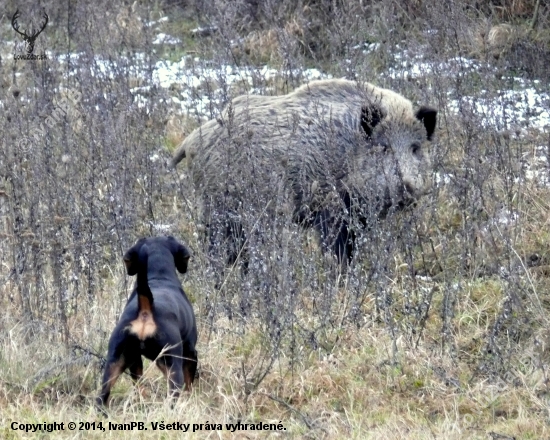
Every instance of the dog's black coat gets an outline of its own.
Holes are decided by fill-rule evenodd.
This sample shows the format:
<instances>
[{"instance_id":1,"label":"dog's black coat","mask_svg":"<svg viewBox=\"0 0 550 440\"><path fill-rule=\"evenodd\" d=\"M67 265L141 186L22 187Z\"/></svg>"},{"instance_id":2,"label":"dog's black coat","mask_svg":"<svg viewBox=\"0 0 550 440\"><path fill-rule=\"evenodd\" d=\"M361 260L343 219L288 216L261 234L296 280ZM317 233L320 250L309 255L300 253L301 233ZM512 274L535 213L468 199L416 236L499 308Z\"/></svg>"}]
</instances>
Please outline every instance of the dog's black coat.
<instances>
[{"instance_id":1,"label":"dog's black coat","mask_svg":"<svg viewBox=\"0 0 550 440\"><path fill-rule=\"evenodd\" d=\"M158 367L168 377L170 392L177 398L184 382L189 391L194 378L197 366L197 353L195 347L197 340L197 332L194 312L177 276L176 269L181 273L185 273L190 255L188 249L172 237L153 237L140 239L124 256L128 275L137 275L136 286L130 297L119 321L110 338L101 394L97 400L99 406L107 405L111 388L122 373L129 368L132 379L136 382L141 376L143 371L142 356L155 361ZM158 355L165 350L161 357Z\"/></svg>"}]
</instances>

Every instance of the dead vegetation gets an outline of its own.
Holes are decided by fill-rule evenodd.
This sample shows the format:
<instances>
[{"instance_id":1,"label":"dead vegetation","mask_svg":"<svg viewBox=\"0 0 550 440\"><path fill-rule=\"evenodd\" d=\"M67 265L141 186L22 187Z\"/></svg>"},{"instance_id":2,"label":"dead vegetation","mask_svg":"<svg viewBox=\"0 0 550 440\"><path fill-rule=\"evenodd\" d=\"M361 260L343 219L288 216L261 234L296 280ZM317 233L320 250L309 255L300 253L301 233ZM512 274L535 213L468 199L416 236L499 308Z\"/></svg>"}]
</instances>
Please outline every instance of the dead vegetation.
<instances>
[{"instance_id":1,"label":"dead vegetation","mask_svg":"<svg viewBox=\"0 0 550 440\"><path fill-rule=\"evenodd\" d=\"M548 409L550 232L548 51L550 34L548 4L536 0L476 2L369 1L164 1L153 6L138 2L120 4L71 2L69 6L47 1L42 3L51 20L36 41L35 53L47 52L48 61L13 61L18 39L8 20L1 21L0 34L9 43L0 50L1 91L0 219L0 437L39 438L42 434L13 431L10 423L101 421L91 405L97 395L107 339L131 289L120 256L139 236L171 233L185 242L195 252L183 284L198 315L200 374L195 391L170 409L161 375L149 367L138 394L127 377L114 388L111 423L178 421L188 423L281 422L287 429L270 435L294 438L550 438ZM343 275L320 251L316 237L286 220L253 218L258 230L249 243L254 255L247 275L235 267L217 289L193 192L184 166L175 171L167 167L171 150L200 123L217 116L232 97L243 92L277 94L289 92L312 77L312 67L326 75L369 81L395 90L417 103L428 103L440 110L433 191L412 210L392 213L372 231L361 231L359 256ZM6 2L8 19L19 8L22 27L42 11L29 1ZM266 433L229 431L197 431L190 437L263 438ZM105 431L60 432L61 437L104 438ZM70 90L80 93L67 112L59 113L59 106ZM160 33L179 39L178 43L154 43ZM140 437L159 437L150 427Z\"/></svg>"}]
</instances>

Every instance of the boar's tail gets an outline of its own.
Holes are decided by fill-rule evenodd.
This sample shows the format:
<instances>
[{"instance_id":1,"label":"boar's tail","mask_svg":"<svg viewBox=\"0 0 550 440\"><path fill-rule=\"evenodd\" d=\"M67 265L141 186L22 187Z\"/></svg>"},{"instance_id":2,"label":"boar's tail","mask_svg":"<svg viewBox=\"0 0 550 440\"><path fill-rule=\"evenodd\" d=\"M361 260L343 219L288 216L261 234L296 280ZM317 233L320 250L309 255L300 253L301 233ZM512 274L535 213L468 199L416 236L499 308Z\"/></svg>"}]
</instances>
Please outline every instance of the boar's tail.
<instances>
[{"instance_id":1,"label":"boar's tail","mask_svg":"<svg viewBox=\"0 0 550 440\"><path fill-rule=\"evenodd\" d=\"M183 159L186 157L186 153L185 146L184 144L185 140L176 148L171 161L171 165L174 169L178 163Z\"/></svg>"}]
</instances>

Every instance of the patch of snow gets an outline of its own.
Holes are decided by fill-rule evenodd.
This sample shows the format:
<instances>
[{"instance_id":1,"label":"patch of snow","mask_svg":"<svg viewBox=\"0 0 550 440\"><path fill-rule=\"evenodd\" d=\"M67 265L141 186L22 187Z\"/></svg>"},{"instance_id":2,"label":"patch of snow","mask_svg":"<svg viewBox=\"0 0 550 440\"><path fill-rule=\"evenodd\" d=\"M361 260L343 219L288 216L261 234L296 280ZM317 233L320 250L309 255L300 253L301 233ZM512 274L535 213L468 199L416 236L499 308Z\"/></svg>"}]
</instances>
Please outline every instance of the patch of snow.
<instances>
[{"instance_id":1,"label":"patch of snow","mask_svg":"<svg viewBox=\"0 0 550 440\"><path fill-rule=\"evenodd\" d=\"M529 128L544 129L550 127L550 94L536 91L535 86L541 84L539 80L530 81L522 78L512 77L503 78L514 83L514 90L501 90L491 94L482 89L476 96L468 96L452 99L448 106L450 110L456 113L466 112L476 116L482 125L487 128L501 130L508 130L520 133ZM389 69L389 75L393 78L402 78L407 79L418 78L431 73L448 77L459 77L481 70L489 71L494 70L492 66L468 58L457 56L444 61L428 61L421 55L414 54L406 50L402 50L393 55L398 65ZM448 94L452 96L452 91Z\"/></svg>"},{"instance_id":2,"label":"patch of snow","mask_svg":"<svg viewBox=\"0 0 550 440\"><path fill-rule=\"evenodd\" d=\"M157 20L153 20L151 21L145 22L145 26L147 27L151 27L158 24L169 21L169 18L166 16Z\"/></svg>"},{"instance_id":3,"label":"patch of snow","mask_svg":"<svg viewBox=\"0 0 550 440\"><path fill-rule=\"evenodd\" d=\"M421 57L417 56L410 57L405 50L403 53L394 56L399 62L397 67L393 67L389 69L389 76L395 79L400 78L409 79L421 77L430 73L436 73L442 76L448 76L459 77L472 72L482 67L477 61L461 57L455 57L443 62L424 61Z\"/></svg>"},{"instance_id":4,"label":"patch of snow","mask_svg":"<svg viewBox=\"0 0 550 440\"><path fill-rule=\"evenodd\" d=\"M180 107L180 112L196 116L203 120L213 118L212 111L219 111L224 99L227 88L237 84L246 84L251 93L259 94L266 93L267 89L254 86L282 76L281 71L276 69L265 66L259 68L250 66L237 67L228 65L213 67L197 58L186 57L177 62L165 61L160 61L156 63L153 74L153 81L163 88L168 88L174 85L180 86L179 95L171 101ZM330 77L317 69L307 69L303 71L286 72L289 74L302 77L306 82Z\"/></svg>"},{"instance_id":5,"label":"patch of snow","mask_svg":"<svg viewBox=\"0 0 550 440\"><path fill-rule=\"evenodd\" d=\"M501 208L492 220L493 223L502 226L506 227L516 223L519 219L519 214L510 210L506 208Z\"/></svg>"},{"instance_id":6,"label":"patch of snow","mask_svg":"<svg viewBox=\"0 0 550 440\"><path fill-rule=\"evenodd\" d=\"M446 174L438 172L437 171L434 175L435 182L437 185L446 184L450 183L452 180L454 176L453 174Z\"/></svg>"},{"instance_id":7,"label":"patch of snow","mask_svg":"<svg viewBox=\"0 0 550 440\"><path fill-rule=\"evenodd\" d=\"M181 40L178 38L173 37L167 34L161 32L161 33L157 34L156 38L153 40L152 44L158 45L161 44L169 44L173 45L180 44Z\"/></svg>"},{"instance_id":8,"label":"patch of snow","mask_svg":"<svg viewBox=\"0 0 550 440\"><path fill-rule=\"evenodd\" d=\"M196 36L203 37L209 36L218 31L218 27L216 26L210 26L208 27L199 27L192 30L191 31L192 35Z\"/></svg>"},{"instance_id":9,"label":"patch of snow","mask_svg":"<svg viewBox=\"0 0 550 440\"><path fill-rule=\"evenodd\" d=\"M550 126L550 95L546 93L540 93L531 87L520 90L507 90L499 91L497 96L484 97L485 93L480 93L480 97L467 96L457 100L452 100L449 104L449 108L456 113L461 112L466 106L466 110L482 117L480 121L484 127L502 130L522 131L527 128L534 128L543 129Z\"/></svg>"},{"instance_id":10,"label":"patch of snow","mask_svg":"<svg viewBox=\"0 0 550 440\"><path fill-rule=\"evenodd\" d=\"M550 169L548 161L548 155L549 151L547 146L539 146L535 148L533 154L527 152L522 159L525 178L542 186L550 186Z\"/></svg>"},{"instance_id":11,"label":"patch of snow","mask_svg":"<svg viewBox=\"0 0 550 440\"><path fill-rule=\"evenodd\" d=\"M151 223L151 225L156 231L161 232L167 232L171 230L173 226L172 224L157 224Z\"/></svg>"}]
</instances>

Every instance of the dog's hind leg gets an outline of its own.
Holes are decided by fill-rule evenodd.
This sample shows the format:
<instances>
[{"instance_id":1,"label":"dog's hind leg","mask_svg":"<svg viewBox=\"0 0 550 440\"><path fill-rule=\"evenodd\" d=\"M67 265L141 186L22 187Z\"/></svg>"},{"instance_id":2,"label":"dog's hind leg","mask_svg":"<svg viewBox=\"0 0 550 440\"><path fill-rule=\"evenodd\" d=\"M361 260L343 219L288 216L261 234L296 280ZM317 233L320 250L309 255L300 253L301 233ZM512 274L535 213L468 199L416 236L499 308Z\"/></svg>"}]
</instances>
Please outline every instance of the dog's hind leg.
<instances>
[{"instance_id":1,"label":"dog's hind leg","mask_svg":"<svg viewBox=\"0 0 550 440\"><path fill-rule=\"evenodd\" d=\"M143 374L143 363L140 355L129 367L129 372L134 384L137 387L139 395L142 396L142 389L139 383L139 381Z\"/></svg>"},{"instance_id":2,"label":"dog's hind leg","mask_svg":"<svg viewBox=\"0 0 550 440\"><path fill-rule=\"evenodd\" d=\"M129 367L130 374L134 384L138 384L137 383L142 376L143 374L143 363L142 361L141 356L135 360Z\"/></svg>"},{"instance_id":3,"label":"dog's hind leg","mask_svg":"<svg viewBox=\"0 0 550 440\"><path fill-rule=\"evenodd\" d=\"M99 407L107 406L110 393L112 387L120 376L123 373L127 366L124 357L121 355L118 359L114 360L109 359L105 368L103 379L102 391L96 402Z\"/></svg>"},{"instance_id":4,"label":"dog's hind leg","mask_svg":"<svg viewBox=\"0 0 550 440\"><path fill-rule=\"evenodd\" d=\"M182 352L180 345L179 349L171 349L168 354L164 354L162 358L157 359L156 363L159 369L161 370L168 381L169 393L175 400L179 397L183 384Z\"/></svg>"},{"instance_id":5,"label":"dog's hind leg","mask_svg":"<svg viewBox=\"0 0 550 440\"><path fill-rule=\"evenodd\" d=\"M187 391L192 391L192 384L195 378L197 367L197 354L196 350L191 347L187 347L184 351L183 355L182 364L183 376Z\"/></svg>"}]
</instances>

